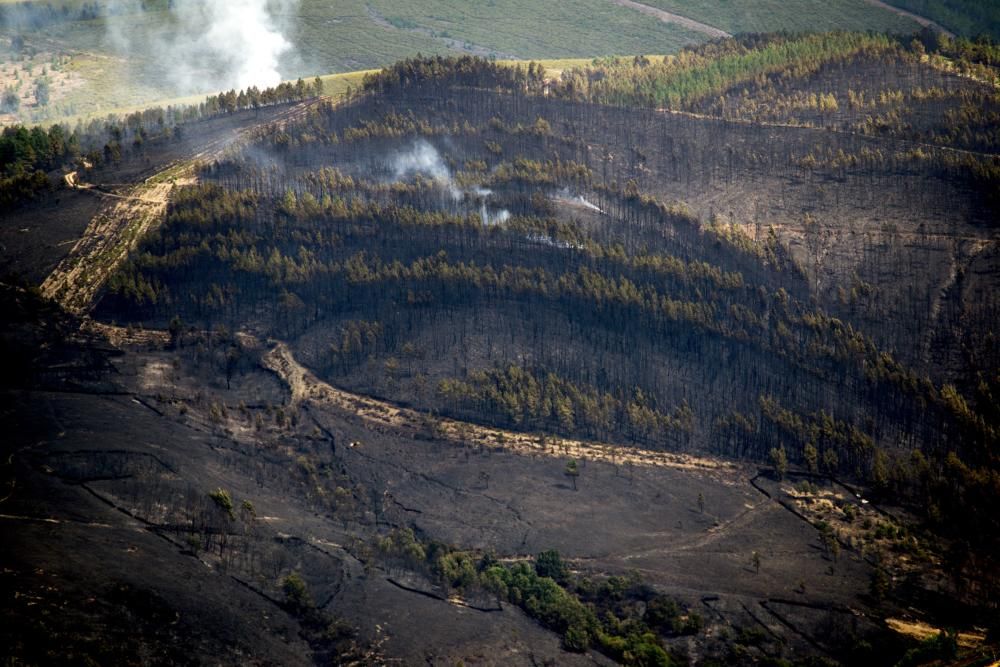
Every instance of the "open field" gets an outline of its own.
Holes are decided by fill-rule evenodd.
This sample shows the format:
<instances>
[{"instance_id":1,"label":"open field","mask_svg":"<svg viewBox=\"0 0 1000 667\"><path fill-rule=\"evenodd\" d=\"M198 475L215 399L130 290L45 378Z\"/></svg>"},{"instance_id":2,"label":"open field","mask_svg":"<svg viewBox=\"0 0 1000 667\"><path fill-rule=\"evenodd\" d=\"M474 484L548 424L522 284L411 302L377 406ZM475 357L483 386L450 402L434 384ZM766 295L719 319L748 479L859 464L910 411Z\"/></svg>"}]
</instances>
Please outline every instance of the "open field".
<instances>
[{"instance_id":1,"label":"open field","mask_svg":"<svg viewBox=\"0 0 1000 667\"><path fill-rule=\"evenodd\" d=\"M647 0L646 4L683 15L719 28L730 33L817 30L871 30L900 33L911 33L919 29L918 25L885 9L875 7L861 0L733 0L723 3L706 0Z\"/></svg>"},{"instance_id":2,"label":"open field","mask_svg":"<svg viewBox=\"0 0 1000 667\"><path fill-rule=\"evenodd\" d=\"M978 0L952 0L945 2L938 0L891 0L890 4L935 21L946 28L962 36L972 38L982 34L990 36L995 40L1000 38L1000 9L995 2L982 2Z\"/></svg>"},{"instance_id":3,"label":"open field","mask_svg":"<svg viewBox=\"0 0 1000 667\"><path fill-rule=\"evenodd\" d=\"M371 4L381 14L392 19L398 25L415 27L402 30L424 29L439 35L447 34L461 41L522 59L564 57L581 57L625 53L674 52L684 45L702 42L705 36L677 25L665 24L633 10L617 6L606 0L577 0L571 3L541 4L527 0L502 0L474 5L452 0L425 0L419 3L396 3L380 0Z\"/></svg>"}]
</instances>

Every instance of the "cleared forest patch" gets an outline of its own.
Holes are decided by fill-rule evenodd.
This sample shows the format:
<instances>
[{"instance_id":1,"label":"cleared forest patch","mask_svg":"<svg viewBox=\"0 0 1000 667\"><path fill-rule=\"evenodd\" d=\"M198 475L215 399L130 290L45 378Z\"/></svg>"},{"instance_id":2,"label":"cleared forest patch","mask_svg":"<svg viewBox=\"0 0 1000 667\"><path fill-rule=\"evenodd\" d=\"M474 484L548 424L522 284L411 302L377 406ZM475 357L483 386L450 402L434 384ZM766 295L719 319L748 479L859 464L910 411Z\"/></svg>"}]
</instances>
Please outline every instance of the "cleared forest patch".
<instances>
[{"instance_id":1,"label":"cleared forest patch","mask_svg":"<svg viewBox=\"0 0 1000 667\"><path fill-rule=\"evenodd\" d=\"M58 301L71 312L82 313L87 311L107 278L128 255L145 233L158 223L166 209L167 202L173 186L171 179L182 179L192 172L184 167L173 167L162 172L158 178L131 188L124 194L102 193L98 195L112 200L92 221L70 253L42 283L43 295Z\"/></svg>"}]
</instances>

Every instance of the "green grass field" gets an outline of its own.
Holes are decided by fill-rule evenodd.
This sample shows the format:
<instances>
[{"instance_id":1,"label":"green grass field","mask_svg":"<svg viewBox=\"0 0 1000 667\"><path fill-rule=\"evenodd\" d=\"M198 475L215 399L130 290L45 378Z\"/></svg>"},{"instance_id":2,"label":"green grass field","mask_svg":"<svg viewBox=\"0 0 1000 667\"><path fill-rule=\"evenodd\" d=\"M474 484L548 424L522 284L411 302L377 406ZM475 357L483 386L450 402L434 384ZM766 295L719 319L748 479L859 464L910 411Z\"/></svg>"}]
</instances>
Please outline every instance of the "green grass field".
<instances>
[{"instance_id":1,"label":"green grass field","mask_svg":"<svg viewBox=\"0 0 1000 667\"><path fill-rule=\"evenodd\" d=\"M704 36L651 18L639 12L618 6L607 0L577 0L541 3L536 0L489 0L472 4L461 0L422 0L418 2L399 2L395 0L369 0L370 7L396 24L406 26L409 32L422 29L495 52L521 58L581 57L612 54L651 52L674 52L684 45L704 41Z\"/></svg>"},{"instance_id":2,"label":"green grass field","mask_svg":"<svg viewBox=\"0 0 1000 667\"><path fill-rule=\"evenodd\" d=\"M869 4L860 0L645 0L644 3L720 28L730 33L817 30L822 31L839 29L864 31L869 30L902 33L911 33L920 29L919 25L890 11Z\"/></svg>"},{"instance_id":3,"label":"green grass field","mask_svg":"<svg viewBox=\"0 0 1000 667\"><path fill-rule=\"evenodd\" d=\"M915 13L935 21L958 35L972 38L984 33L995 40L1000 40L1000 3L995 0L890 0L890 4Z\"/></svg>"}]
</instances>

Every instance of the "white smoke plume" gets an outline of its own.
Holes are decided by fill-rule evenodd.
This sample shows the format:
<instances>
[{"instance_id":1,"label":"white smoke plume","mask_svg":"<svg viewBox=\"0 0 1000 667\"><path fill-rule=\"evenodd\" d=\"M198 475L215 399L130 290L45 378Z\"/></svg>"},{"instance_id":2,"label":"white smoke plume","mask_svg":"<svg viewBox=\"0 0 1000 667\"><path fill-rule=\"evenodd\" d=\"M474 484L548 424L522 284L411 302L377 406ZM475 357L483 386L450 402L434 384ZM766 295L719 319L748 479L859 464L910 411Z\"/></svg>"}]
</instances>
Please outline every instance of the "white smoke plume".
<instances>
[{"instance_id":1,"label":"white smoke plume","mask_svg":"<svg viewBox=\"0 0 1000 667\"><path fill-rule=\"evenodd\" d=\"M282 82L281 61L291 53L293 47L287 36L286 20L297 8L299 0L171 0L167 17L150 28L137 27L132 11L110 17L107 22L109 39L124 57L136 56L147 59L162 69L166 82L176 94L183 94L230 89L244 89L251 86L270 87ZM122 4L132 0L115 0Z\"/></svg>"},{"instance_id":2,"label":"white smoke plume","mask_svg":"<svg viewBox=\"0 0 1000 667\"><path fill-rule=\"evenodd\" d=\"M554 199L570 205L582 207L604 215L604 211L581 195L573 195L568 188L564 188L555 195Z\"/></svg>"},{"instance_id":3,"label":"white smoke plume","mask_svg":"<svg viewBox=\"0 0 1000 667\"><path fill-rule=\"evenodd\" d=\"M418 140L408 151L396 154L393 164L395 178L399 180L418 174L428 176L440 183L452 184L452 178L450 170L435 147L425 140Z\"/></svg>"},{"instance_id":4,"label":"white smoke plume","mask_svg":"<svg viewBox=\"0 0 1000 667\"><path fill-rule=\"evenodd\" d=\"M479 186L475 186L464 191L455 182L450 170L438 150L427 141L420 139L409 150L395 155L391 162L395 180L402 180L418 174L430 178L449 193L454 203L464 201L468 204L474 204L478 200L480 217L484 225L488 226L502 224L510 218L510 212L505 209L493 212L487 207L487 199L493 194L491 190Z\"/></svg>"},{"instance_id":5,"label":"white smoke plume","mask_svg":"<svg viewBox=\"0 0 1000 667\"><path fill-rule=\"evenodd\" d=\"M453 180L450 170L435 147L425 140L418 140L410 150L396 155L392 162L392 166L396 180L401 180L417 174L429 177L448 190L453 200L457 201L462 198L462 193Z\"/></svg>"},{"instance_id":6,"label":"white smoke plume","mask_svg":"<svg viewBox=\"0 0 1000 667\"><path fill-rule=\"evenodd\" d=\"M540 234L530 234L525 237L530 241L539 244L561 249L580 249L580 247L565 241L555 240L551 236Z\"/></svg>"},{"instance_id":7,"label":"white smoke plume","mask_svg":"<svg viewBox=\"0 0 1000 667\"><path fill-rule=\"evenodd\" d=\"M507 221L510 217L510 211L503 209L495 213L491 213L487 207L485 201L481 204L480 215L481 219L484 225L489 226L498 225Z\"/></svg>"}]
</instances>

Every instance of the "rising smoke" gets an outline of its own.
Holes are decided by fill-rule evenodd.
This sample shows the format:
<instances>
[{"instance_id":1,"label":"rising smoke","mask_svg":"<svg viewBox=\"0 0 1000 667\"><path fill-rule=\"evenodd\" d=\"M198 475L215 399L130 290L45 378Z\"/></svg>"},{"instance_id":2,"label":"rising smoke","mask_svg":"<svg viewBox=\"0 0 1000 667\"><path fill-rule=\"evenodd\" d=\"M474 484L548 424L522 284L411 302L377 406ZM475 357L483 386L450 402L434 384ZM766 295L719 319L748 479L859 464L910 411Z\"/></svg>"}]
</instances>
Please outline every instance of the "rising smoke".
<instances>
[{"instance_id":1,"label":"rising smoke","mask_svg":"<svg viewBox=\"0 0 1000 667\"><path fill-rule=\"evenodd\" d=\"M581 195L574 195L568 188L564 188L556 194L554 198L558 201L575 206L582 207L598 213L604 214L604 211Z\"/></svg>"},{"instance_id":2,"label":"rising smoke","mask_svg":"<svg viewBox=\"0 0 1000 667\"><path fill-rule=\"evenodd\" d=\"M418 174L429 177L449 192L454 200L459 200L463 197L461 191L454 182L450 170L435 147L425 140L419 140L410 149L396 155L392 163L395 179L402 180Z\"/></svg>"},{"instance_id":3,"label":"rising smoke","mask_svg":"<svg viewBox=\"0 0 1000 667\"><path fill-rule=\"evenodd\" d=\"M395 181L403 180L418 174L429 178L450 195L452 202L457 205L461 202L473 202L478 201L480 218L485 225L501 224L510 218L510 212L504 209L493 212L487 205L487 201L493 193L487 189L477 186L463 190L455 181L448 166L436 148L425 140L420 139L411 148L395 155L390 162Z\"/></svg>"},{"instance_id":4,"label":"rising smoke","mask_svg":"<svg viewBox=\"0 0 1000 667\"><path fill-rule=\"evenodd\" d=\"M289 37L288 17L294 15L300 0L170 0L167 18L146 28L135 20L135 11L112 12L106 21L110 43L126 58L138 57L147 61L152 68L162 68L162 75L171 91L178 94L274 86L283 80L281 63L294 53ZM130 0L114 0L119 6L134 1Z\"/></svg>"}]
</instances>

